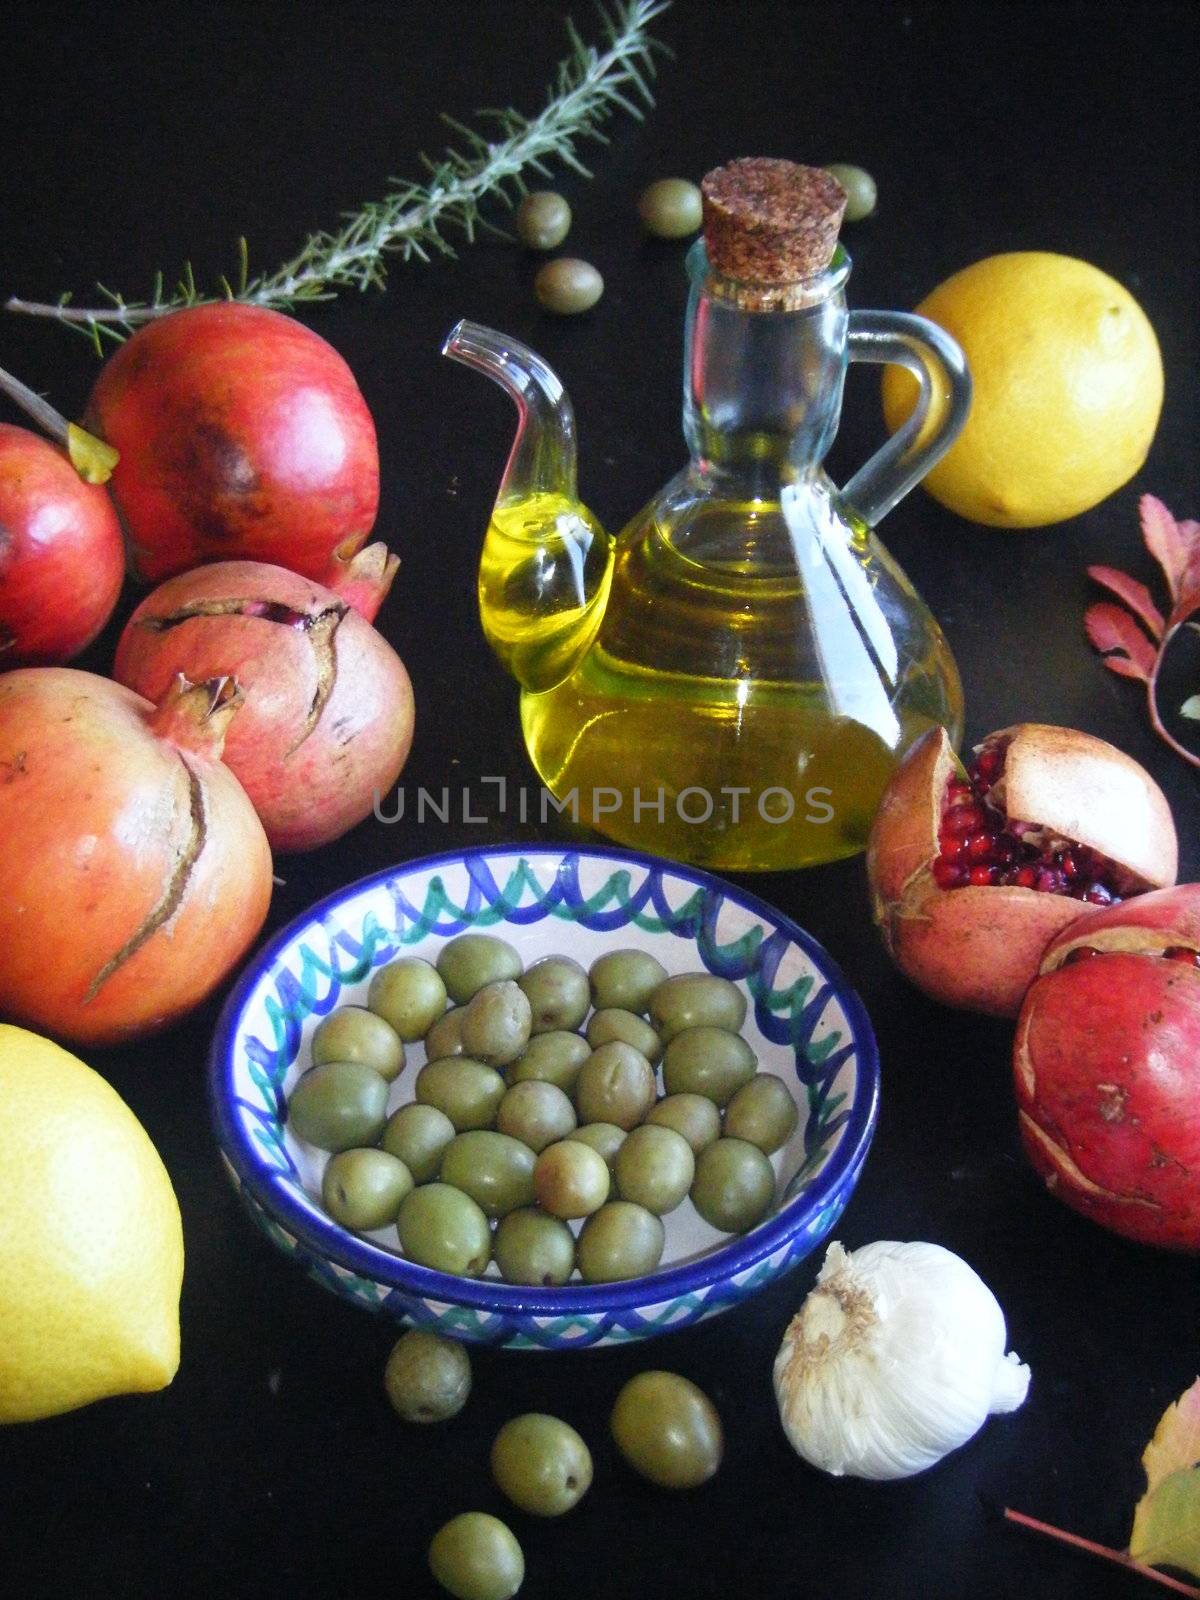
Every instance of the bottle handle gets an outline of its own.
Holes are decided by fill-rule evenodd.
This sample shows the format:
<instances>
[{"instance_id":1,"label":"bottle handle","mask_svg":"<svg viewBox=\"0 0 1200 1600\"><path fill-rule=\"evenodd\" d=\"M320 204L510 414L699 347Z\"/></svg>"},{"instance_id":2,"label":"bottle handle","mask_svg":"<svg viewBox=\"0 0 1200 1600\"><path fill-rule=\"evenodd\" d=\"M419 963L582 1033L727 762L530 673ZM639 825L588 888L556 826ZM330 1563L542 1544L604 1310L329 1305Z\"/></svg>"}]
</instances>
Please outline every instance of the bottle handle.
<instances>
[{"instance_id":1,"label":"bottle handle","mask_svg":"<svg viewBox=\"0 0 1200 1600\"><path fill-rule=\"evenodd\" d=\"M913 413L889 440L855 473L840 491L855 512L873 527L935 466L961 432L970 409L972 385L964 354L955 340L930 320L910 313L858 310L850 312L847 351L849 361L903 366L916 377L921 390Z\"/></svg>"}]
</instances>

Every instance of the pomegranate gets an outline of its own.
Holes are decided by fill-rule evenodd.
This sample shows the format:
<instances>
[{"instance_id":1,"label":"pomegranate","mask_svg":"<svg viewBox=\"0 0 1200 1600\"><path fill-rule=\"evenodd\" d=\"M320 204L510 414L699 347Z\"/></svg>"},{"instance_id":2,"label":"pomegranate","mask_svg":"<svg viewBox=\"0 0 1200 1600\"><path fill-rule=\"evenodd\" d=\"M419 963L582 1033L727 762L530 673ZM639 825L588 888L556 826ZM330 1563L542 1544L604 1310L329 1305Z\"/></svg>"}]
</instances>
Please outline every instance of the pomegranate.
<instances>
[{"instance_id":1,"label":"pomegranate","mask_svg":"<svg viewBox=\"0 0 1200 1600\"><path fill-rule=\"evenodd\" d=\"M357 552L349 559L334 551L334 562L326 586L353 608L368 623L373 622L392 585L399 566L399 558L389 552L384 542L377 542Z\"/></svg>"},{"instance_id":2,"label":"pomegranate","mask_svg":"<svg viewBox=\"0 0 1200 1600\"><path fill-rule=\"evenodd\" d=\"M1143 767L1108 743L1075 730L1024 723L987 736L963 777L943 729L930 730L914 745L888 785L872 829L866 857L874 914L889 950L905 974L929 995L948 1004L999 1016L1016 1016L1048 940L1090 906L1102 907L1175 882L1177 838L1166 798Z\"/></svg>"},{"instance_id":3,"label":"pomegranate","mask_svg":"<svg viewBox=\"0 0 1200 1600\"><path fill-rule=\"evenodd\" d=\"M379 463L374 423L347 364L322 337L280 313L235 302L189 307L143 325L105 364L89 398L86 426L121 452L110 486L131 538L131 556L137 573L150 583L208 561L242 558L276 562L323 583L362 546L376 518L379 494Z\"/></svg>"},{"instance_id":4,"label":"pomegranate","mask_svg":"<svg viewBox=\"0 0 1200 1600\"><path fill-rule=\"evenodd\" d=\"M117 681L155 701L179 673L193 680L231 674L243 688L247 704L229 729L224 760L246 788L275 850L292 852L310 849L338 838L371 811L374 794L391 788L404 764L412 741L414 713L411 683L399 657L376 630L332 591L279 567L261 563L227 561L170 579L146 598L132 616L119 641L114 670Z\"/></svg>"},{"instance_id":5,"label":"pomegranate","mask_svg":"<svg viewBox=\"0 0 1200 1600\"><path fill-rule=\"evenodd\" d=\"M256 936L265 918L273 884L268 842L245 792L219 759L224 732L242 697L233 682L174 683L156 706L111 681L66 667L25 668L0 677L0 1011L19 1023L81 1044L106 1044L147 1034L189 1011L222 981Z\"/></svg>"},{"instance_id":6,"label":"pomegranate","mask_svg":"<svg viewBox=\"0 0 1200 1600\"><path fill-rule=\"evenodd\" d=\"M66 662L93 641L113 611L123 582L125 560L122 532L105 488L84 482L64 451L24 428L0 423L0 667Z\"/></svg>"},{"instance_id":7,"label":"pomegranate","mask_svg":"<svg viewBox=\"0 0 1200 1600\"><path fill-rule=\"evenodd\" d=\"M1022 1138L1028 1156L1054 1194L1081 1213L1117 1233L1149 1244L1200 1252L1200 885L1189 884L1145 895L1072 923L1050 943L1022 1008L1014 1046L1014 1068Z\"/></svg>"}]
</instances>

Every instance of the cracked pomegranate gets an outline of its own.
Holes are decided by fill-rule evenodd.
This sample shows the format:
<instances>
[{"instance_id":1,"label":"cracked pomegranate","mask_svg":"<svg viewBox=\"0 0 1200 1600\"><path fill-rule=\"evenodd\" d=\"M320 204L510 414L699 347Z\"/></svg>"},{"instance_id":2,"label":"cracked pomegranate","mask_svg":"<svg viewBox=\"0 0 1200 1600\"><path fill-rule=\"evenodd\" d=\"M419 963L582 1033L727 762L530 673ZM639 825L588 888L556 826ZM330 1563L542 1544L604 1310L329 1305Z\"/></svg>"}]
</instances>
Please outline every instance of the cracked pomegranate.
<instances>
[{"instance_id":1,"label":"cracked pomegranate","mask_svg":"<svg viewBox=\"0 0 1200 1600\"><path fill-rule=\"evenodd\" d=\"M62 663L74 657L91 642L111 616L121 589L126 564L120 526L105 488L83 481L64 451L27 429L0 423L0 667Z\"/></svg>"},{"instance_id":2,"label":"cracked pomegranate","mask_svg":"<svg viewBox=\"0 0 1200 1600\"><path fill-rule=\"evenodd\" d=\"M0 1013L25 1025L80 1044L108 1044L150 1033L197 1005L225 978L261 929L272 892L271 858L267 840L246 794L219 758L226 727L242 700L234 682L173 683L157 705L108 680L65 667L21 669L0 677L0 964Z\"/></svg>"},{"instance_id":3,"label":"cracked pomegranate","mask_svg":"<svg viewBox=\"0 0 1200 1600\"><path fill-rule=\"evenodd\" d=\"M376 630L334 592L275 565L225 561L170 579L141 602L119 640L113 674L120 684L156 700L179 672L194 681L232 673L243 690L246 704L230 728L223 757L252 799L273 848L284 853L308 850L338 838L370 813L376 792L384 795L398 778L411 746L414 716L412 688L401 659Z\"/></svg>"},{"instance_id":4,"label":"cracked pomegranate","mask_svg":"<svg viewBox=\"0 0 1200 1600\"><path fill-rule=\"evenodd\" d=\"M888 786L872 829L867 859L874 915L890 952L906 975L932 997L952 1005L1000 1016L1016 1016L1048 940L1089 906L1100 908L1175 882L1178 843L1166 799L1147 772L1118 749L1081 731L1024 723L988 736L963 776L943 729L932 730L914 745Z\"/></svg>"},{"instance_id":5,"label":"cracked pomegranate","mask_svg":"<svg viewBox=\"0 0 1200 1600\"><path fill-rule=\"evenodd\" d=\"M336 588L340 569L364 543L378 514L379 462L374 424L354 377L342 357L320 336L279 312L237 303L217 303L184 309L142 325L106 362L89 397L86 427L121 452L109 486L129 531L131 556L138 575L150 583L209 561L241 558L274 562Z\"/></svg>"},{"instance_id":6,"label":"cracked pomegranate","mask_svg":"<svg viewBox=\"0 0 1200 1600\"><path fill-rule=\"evenodd\" d=\"M1014 1072L1024 1150L1053 1193L1082 1214L1117 1233L1150 1244L1200 1253L1200 885L1189 884L1152 893L1073 922L1049 944L1021 1011L1014 1046Z\"/></svg>"}]
</instances>

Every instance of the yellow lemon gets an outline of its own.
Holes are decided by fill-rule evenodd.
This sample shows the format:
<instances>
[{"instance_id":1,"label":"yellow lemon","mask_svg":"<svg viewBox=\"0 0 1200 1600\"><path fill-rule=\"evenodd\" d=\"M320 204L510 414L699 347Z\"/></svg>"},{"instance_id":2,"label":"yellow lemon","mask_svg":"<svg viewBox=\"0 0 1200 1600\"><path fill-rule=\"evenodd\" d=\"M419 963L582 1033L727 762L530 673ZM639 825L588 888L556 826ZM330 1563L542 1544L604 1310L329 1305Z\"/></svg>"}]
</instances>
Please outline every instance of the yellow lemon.
<instances>
[{"instance_id":1,"label":"yellow lemon","mask_svg":"<svg viewBox=\"0 0 1200 1600\"><path fill-rule=\"evenodd\" d=\"M0 1024L0 1405L0 1424L52 1416L109 1395L157 1390L171 1382L179 1362L179 1297L183 1266L182 1224L170 1179L146 1132L112 1087L81 1061L56 1045L21 1028Z\"/></svg>"},{"instance_id":2,"label":"yellow lemon","mask_svg":"<svg viewBox=\"0 0 1200 1600\"><path fill-rule=\"evenodd\" d=\"M1144 461L1157 426L1164 391L1161 358L1153 327L1136 301L1118 282L1084 261L1048 252L1015 252L989 257L960 271L935 288L916 310L955 336L966 354L975 387L972 408L962 434L923 484L943 505L973 522L1017 529L1049 524L1083 513L1128 481ZM905 369L890 367L883 377L883 404L888 428L894 431L913 409L917 383Z\"/></svg>"}]
</instances>

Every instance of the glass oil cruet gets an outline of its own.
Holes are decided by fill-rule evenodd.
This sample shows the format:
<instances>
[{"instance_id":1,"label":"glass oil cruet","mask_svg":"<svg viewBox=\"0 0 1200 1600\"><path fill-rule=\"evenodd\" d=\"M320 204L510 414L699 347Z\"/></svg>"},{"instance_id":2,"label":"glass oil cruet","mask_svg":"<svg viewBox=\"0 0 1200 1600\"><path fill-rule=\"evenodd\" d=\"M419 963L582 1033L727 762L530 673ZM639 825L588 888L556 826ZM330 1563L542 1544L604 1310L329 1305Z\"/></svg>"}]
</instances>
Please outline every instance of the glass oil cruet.
<instances>
[{"instance_id":1,"label":"glass oil cruet","mask_svg":"<svg viewBox=\"0 0 1200 1600\"><path fill-rule=\"evenodd\" d=\"M872 529L954 442L970 405L970 380L958 345L928 320L902 313L846 310L850 261L837 239L846 196L822 170L756 158L729 163L704 179L705 236L688 253L691 288L685 335L683 428L691 460L613 541L576 495L574 412L558 378L532 350L492 330L460 322L443 349L501 384L518 406L519 426L484 543L479 579L480 617L492 648L521 686L521 724L533 765L564 811L624 844L700 865L729 870L782 869L829 861L861 850L887 780L907 746L934 723L961 736L962 696L956 667L939 626ZM820 467L837 430L847 361L902 364L917 378L918 404L906 423L840 491Z\"/></svg>"}]
</instances>

